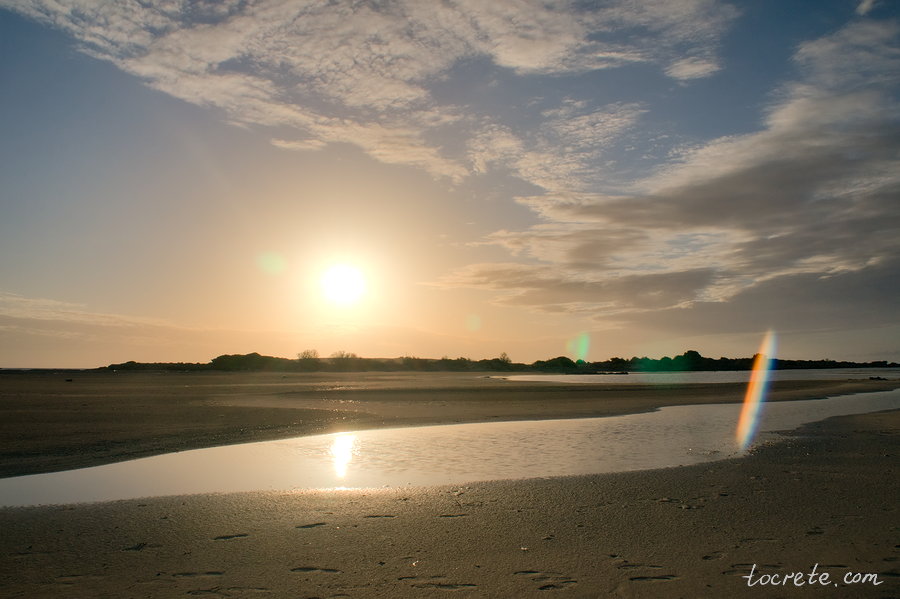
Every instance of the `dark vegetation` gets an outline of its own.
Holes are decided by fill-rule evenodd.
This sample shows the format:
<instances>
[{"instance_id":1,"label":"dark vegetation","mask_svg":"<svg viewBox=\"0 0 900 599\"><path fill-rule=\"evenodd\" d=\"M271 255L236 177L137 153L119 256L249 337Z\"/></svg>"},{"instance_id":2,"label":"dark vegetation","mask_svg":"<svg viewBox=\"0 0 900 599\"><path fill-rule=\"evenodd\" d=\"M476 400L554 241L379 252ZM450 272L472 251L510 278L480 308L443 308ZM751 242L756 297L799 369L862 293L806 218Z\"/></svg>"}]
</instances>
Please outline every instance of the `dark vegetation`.
<instances>
[{"instance_id":1,"label":"dark vegetation","mask_svg":"<svg viewBox=\"0 0 900 599\"><path fill-rule=\"evenodd\" d=\"M678 356L657 359L633 357L629 359L614 357L606 361L592 362L578 361L562 356L529 364L513 362L505 352L496 358L475 360L463 357L455 358L428 359L409 356L389 359L363 358L351 353L341 351L322 359L315 350L305 350L295 359L266 356L255 353L217 356L208 363L140 363L132 361L106 366L103 370L144 371L244 371L305 372L415 371L485 371L584 374L611 373L752 370L754 357L740 358L707 358L692 349ZM864 363L829 360L785 360L775 359L774 369L807 369L900 367L900 364L881 361Z\"/></svg>"}]
</instances>

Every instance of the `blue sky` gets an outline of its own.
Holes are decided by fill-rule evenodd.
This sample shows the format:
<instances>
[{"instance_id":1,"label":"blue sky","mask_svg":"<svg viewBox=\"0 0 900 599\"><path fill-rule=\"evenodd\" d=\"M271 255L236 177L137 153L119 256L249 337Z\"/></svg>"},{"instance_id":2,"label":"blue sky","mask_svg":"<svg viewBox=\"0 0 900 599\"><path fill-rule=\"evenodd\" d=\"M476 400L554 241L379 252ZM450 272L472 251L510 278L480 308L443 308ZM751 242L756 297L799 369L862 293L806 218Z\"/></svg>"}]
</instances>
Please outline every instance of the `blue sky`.
<instances>
[{"instance_id":1,"label":"blue sky","mask_svg":"<svg viewBox=\"0 0 900 599\"><path fill-rule=\"evenodd\" d=\"M778 331L783 357L900 360L898 229L900 218L900 21L896 2L864 1L727 3L708 0L573 2L342 2L128 2L0 0L0 334L0 366L92 366L131 359L204 361L221 353L257 351L288 356L307 348L372 356L491 357L505 351L522 362L564 354L591 359L699 351L705 355L751 355L766 329ZM366 275L368 293L357 306L329 306L316 286L321 272L336 261L353 264Z\"/></svg>"}]
</instances>

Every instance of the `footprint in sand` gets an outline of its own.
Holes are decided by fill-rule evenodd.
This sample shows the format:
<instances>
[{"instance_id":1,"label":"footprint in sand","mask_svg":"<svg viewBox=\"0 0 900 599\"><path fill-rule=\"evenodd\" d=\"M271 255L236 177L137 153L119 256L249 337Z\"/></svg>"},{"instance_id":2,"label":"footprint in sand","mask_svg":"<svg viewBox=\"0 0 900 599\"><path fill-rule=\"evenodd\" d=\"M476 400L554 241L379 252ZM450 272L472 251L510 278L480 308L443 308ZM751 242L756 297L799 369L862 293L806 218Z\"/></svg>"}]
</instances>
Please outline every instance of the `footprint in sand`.
<instances>
[{"instance_id":1,"label":"footprint in sand","mask_svg":"<svg viewBox=\"0 0 900 599\"><path fill-rule=\"evenodd\" d=\"M337 569L319 567L317 566L307 566L301 567L292 568L290 572L307 573L341 573L341 571Z\"/></svg>"},{"instance_id":2,"label":"footprint in sand","mask_svg":"<svg viewBox=\"0 0 900 599\"><path fill-rule=\"evenodd\" d=\"M430 576L428 582L420 582L411 584L412 588L427 589L431 589L447 591L454 591L478 587L472 583L463 583L445 582L446 576L442 575ZM420 577L412 576L398 578L398 580L418 580Z\"/></svg>"},{"instance_id":3,"label":"footprint in sand","mask_svg":"<svg viewBox=\"0 0 900 599\"><path fill-rule=\"evenodd\" d=\"M478 585L470 583L442 583L432 582L430 583L413 584L413 588L432 589L451 591L460 590L468 588L474 588Z\"/></svg>"},{"instance_id":4,"label":"footprint in sand","mask_svg":"<svg viewBox=\"0 0 900 599\"><path fill-rule=\"evenodd\" d=\"M646 565L639 563L630 563L626 561L623 563L618 565L617 568L620 569L648 568L653 569L660 569L663 567L659 565L650 564Z\"/></svg>"},{"instance_id":5,"label":"footprint in sand","mask_svg":"<svg viewBox=\"0 0 900 599\"><path fill-rule=\"evenodd\" d=\"M629 580L636 582L664 582L678 579L678 576L674 575L666 574L668 575L652 576L648 576L630 577Z\"/></svg>"},{"instance_id":6,"label":"footprint in sand","mask_svg":"<svg viewBox=\"0 0 900 599\"><path fill-rule=\"evenodd\" d=\"M747 538L743 538L739 540L739 543L744 544L751 544L767 542L779 542L779 539L771 538L763 538L749 537Z\"/></svg>"},{"instance_id":7,"label":"footprint in sand","mask_svg":"<svg viewBox=\"0 0 900 599\"><path fill-rule=\"evenodd\" d=\"M577 580L573 579L558 572L549 571L545 572L543 571L523 570L512 573L516 576L524 576L536 583L543 583L537 588L542 591L552 590L559 590L577 584Z\"/></svg>"},{"instance_id":8,"label":"footprint in sand","mask_svg":"<svg viewBox=\"0 0 900 599\"><path fill-rule=\"evenodd\" d=\"M103 576L73 573L57 576L56 582L60 584L70 584L75 582L91 580L98 580L103 578Z\"/></svg>"},{"instance_id":9,"label":"footprint in sand","mask_svg":"<svg viewBox=\"0 0 900 599\"><path fill-rule=\"evenodd\" d=\"M239 533L237 534L217 536L212 540L218 541L222 541L231 540L239 538L244 538L250 536L245 533Z\"/></svg>"}]
</instances>

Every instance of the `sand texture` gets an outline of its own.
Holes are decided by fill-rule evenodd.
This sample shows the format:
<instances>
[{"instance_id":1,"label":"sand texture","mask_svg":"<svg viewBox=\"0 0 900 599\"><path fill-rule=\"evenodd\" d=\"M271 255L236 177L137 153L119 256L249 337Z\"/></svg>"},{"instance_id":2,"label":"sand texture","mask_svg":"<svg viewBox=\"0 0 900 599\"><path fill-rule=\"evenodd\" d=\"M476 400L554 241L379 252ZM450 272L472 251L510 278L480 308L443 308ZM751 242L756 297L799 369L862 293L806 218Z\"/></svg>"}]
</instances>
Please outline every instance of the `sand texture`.
<instances>
[{"instance_id":1,"label":"sand texture","mask_svg":"<svg viewBox=\"0 0 900 599\"><path fill-rule=\"evenodd\" d=\"M474 483L465 486L294 493L251 493L161 498L63 506L0 509L0 597L251 597L255 598L422 597L900 597L900 411L837 418L806 426L787 441L759 449L747 457L682 468L566 478ZM598 409L644 409L660 399L643 391L608 389L593 399L548 386L574 415ZM748 587L745 578L755 563L759 573L826 572L837 586ZM507 396L503 390L491 395L496 415L519 414L529 405L535 417L560 409L539 410L549 402L520 393ZM477 380L465 394L459 385L436 385L422 398L447 404L445 414L463 414L465 399L478 395ZM234 409L262 411L259 422L298 410L313 399L302 394L262 393L253 402L296 402L283 408L241 406ZM245 396L212 393L197 396L184 414L210 414ZM783 397L823 392L820 384L787 384L777 391ZM846 573L876 574L882 584L842 582ZM387 420L401 417L367 403L360 412ZM728 388L698 394L711 400L728 396ZM663 390L675 404L681 390ZM92 436L89 430L71 438L79 442ZM386 404L397 393L380 396Z\"/></svg>"},{"instance_id":2,"label":"sand texture","mask_svg":"<svg viewBox=\"0 0 900 599\"><path fill-rule=\"evenodd\" d=\"M463 487L284 494L244 494L139 500L76 506L0 510L1 596L10 597L509 597L896 597L900 591L900 533L898 455L900 448L900 412L835 419L805 428L806 437L763 449L748 458L686 468L572 478L472 484ZM754 563L765 572L828 571L839 585L826 587L748 588L743 578ZM840 580L846 572L876 573L883 584L844 585Z\"/></svg>"}]
</instances>

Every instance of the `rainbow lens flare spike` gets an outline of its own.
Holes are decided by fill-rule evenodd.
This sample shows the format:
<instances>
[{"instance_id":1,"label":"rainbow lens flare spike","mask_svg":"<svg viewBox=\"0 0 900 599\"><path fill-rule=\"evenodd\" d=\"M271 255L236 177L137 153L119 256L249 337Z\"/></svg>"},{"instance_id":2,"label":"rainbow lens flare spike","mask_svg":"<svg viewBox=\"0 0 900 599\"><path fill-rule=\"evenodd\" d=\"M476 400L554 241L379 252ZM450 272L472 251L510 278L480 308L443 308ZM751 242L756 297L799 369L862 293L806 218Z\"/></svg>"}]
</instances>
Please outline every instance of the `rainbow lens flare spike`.
<instances>
[{"instance_id":1,"label":"rainbow lens flare spike","mask_svg":"<svg viewBox=\"0 0 900 599\"><path fill-rule=\"evenodd\" d=\"M757 430L761 413L761 408L768 385L770 372L774 357L776 343L774 331L768 331L763 340L754 362L749 383L737 427L736 434L737 443L741 451L745 451L753 439Z\"/></svg>"}]
</instances>

